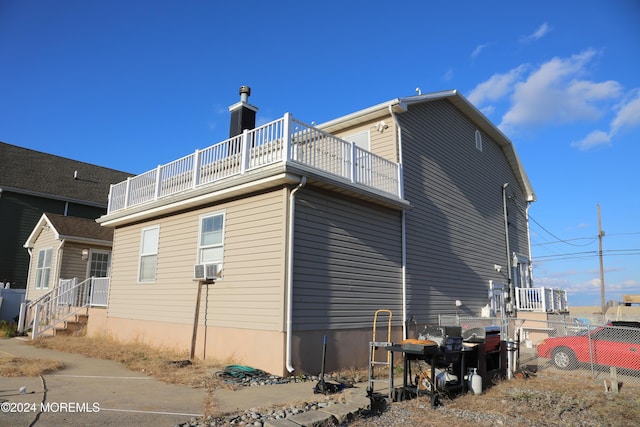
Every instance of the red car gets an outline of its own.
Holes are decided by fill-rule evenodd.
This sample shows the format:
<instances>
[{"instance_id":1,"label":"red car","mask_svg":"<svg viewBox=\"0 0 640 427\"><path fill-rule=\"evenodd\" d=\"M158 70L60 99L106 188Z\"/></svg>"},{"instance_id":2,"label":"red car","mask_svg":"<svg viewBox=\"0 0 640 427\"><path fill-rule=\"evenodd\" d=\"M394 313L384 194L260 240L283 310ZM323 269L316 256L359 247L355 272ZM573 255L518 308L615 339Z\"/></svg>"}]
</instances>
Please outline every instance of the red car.
<instances>
[{"instance_id":1,"label":"red car","mask_svg":"<svg viewBox=\"0 0 640 427\"><path fill-rule=\"evenodd\" d=\"M626 322L616 321L600 327L588 329L577 335L548 338L538 345L537 350L538 356L544 358L550 358L557 369L576 369L580 363L593 363L599 365L612 366L625 369L640 370L640 322Z\"/></svg>"}]
</instances>

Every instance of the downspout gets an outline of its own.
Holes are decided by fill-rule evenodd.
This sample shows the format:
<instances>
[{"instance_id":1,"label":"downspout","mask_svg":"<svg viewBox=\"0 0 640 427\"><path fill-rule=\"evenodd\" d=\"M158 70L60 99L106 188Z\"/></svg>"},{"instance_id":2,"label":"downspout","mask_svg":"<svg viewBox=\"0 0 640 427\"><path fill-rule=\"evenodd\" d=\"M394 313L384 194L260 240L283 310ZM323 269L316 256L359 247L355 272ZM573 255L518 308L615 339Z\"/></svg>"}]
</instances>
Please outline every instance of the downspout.
<instances>
[{"instance_id":1,"label":"downspout","mask_svg":"<svg viewBox=\"0 0 640 427\"><path fill-rule=\"evenodd\" d=\"M401 270L402 290L402 326L403 330L402 335L404 339L408 339L407 316L407 303L406 280L406 211L403 209L401 213L401 260L402 266ZM401 171L402 171L403 158L402 145L402 137L401 126L390 104L389 111L391 116L395 124L398 144L398 158ZM402 180L399 191L399 196L402 200L404 197L404 181Z\"/></svg>"},{"instance_id":2,"label":"downspout","mask_svg":"<svg viewBox=\"0 0 640 427\"><path fill-rule=\"evenodd\" d=\"M525 218L527 233L528 255L528 269L529 279L527 283L528 287L533 287L533 278L532 255L530 233L529 214L529 210L531 206L531 202L527 202L525 213Z\"/></svg>"},{"instance_id":3,"label":"downspout","mask_svg":"<svg viewBox=\"0 0 640 427\"><path fill-rule=\"evenodd\" d=\"M291 344L292 338L292 307L293 265L294 253L293 249L294 241L295 196L298 191L306 185L307 178L304 175L296 188L292 190L289 196L288 227L287 258L287 269L286 320L286 368L289 373L293 372Z\"/></svg>"},{"instance_id":4,"label":"downspout","mask_svg":"<svg viewBox=\"0 0 640 427\"><path fill-rule=\"evenodd\" d=\"M504 183L502 186L503 212L504 222L504 227L506 247L507 273L508 281L507 285L509 296L509 301L507 309L507 312L513 313L514 291L512 285L512 265L510 249L510 243L508 226L507 203L506 204L507 199L506 190L510 183Z\"/></svg>"}]
</instances>

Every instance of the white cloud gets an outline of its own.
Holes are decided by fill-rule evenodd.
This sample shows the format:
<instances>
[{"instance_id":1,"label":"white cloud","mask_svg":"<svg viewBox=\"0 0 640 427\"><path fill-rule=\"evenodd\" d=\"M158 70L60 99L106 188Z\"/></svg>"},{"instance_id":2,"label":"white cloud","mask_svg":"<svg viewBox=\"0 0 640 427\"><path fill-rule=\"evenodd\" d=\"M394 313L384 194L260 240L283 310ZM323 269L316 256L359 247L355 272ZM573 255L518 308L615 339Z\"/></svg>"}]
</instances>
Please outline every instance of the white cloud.
<instances>
[{"instance_id":1,"label":"white cloud","mask_svg":"<svg viewBox=\"0 0 640 427\"><path fill-rule=\"evenodd\" d=\"M613 136L622 129L640 126L640 91L635 91L635 97L630 101L624 103L619 107L615 117L610 124L610 129L608 133L599 130L593 131L583 139L579 141L575 141L571 143L572 147L585 151L589 150L593 148L605 145L611 145Z\"/></svg>"},{"instance_id":2,"label":"white cloud","mask_svg":"<svg viewBox=\"0 0 640 427\"><path fill-rule=\"evenodd\" d=\"M582 151L586 151L593 148L604 145L611 146L611 138L608 133L598 130L592 132L583 139L581 140L572 142L571 145L572 147L577 148Z\"/></svg>"},{"instance_id":3,"label":"white cloud","mask_svg":"<svg viewBox=\"0 0 640 427\"><path fill-rule=\"evenodd\" d=\"M623 101L623 87L619 82L611 80L599 82L588 79L589 68L600 53L592 48L566 58L556 57L534 68L527 64L523 64L505 73L494 74L487 80L477 85L467 96L468 100L487 116L497 110L496 104L506 101L510 102L498 126L507 134L514 133L527 128L553 125L558 126L571 123L589 123L613 116L609 124L609 130L594 129L581 139L571 142L572 147L584 151L599 147L611 145L616 134L626 129L640 127L640 88L633 89ZM544 32L541 26L540 35Z\"/></svg>"},{"instance_id":4,"label":"white cloud","mask_svg":"<svg viewBox=\"0 0 640 427\"><path fill-rule=\"evenodd\" d=\"M495 74L486 81L478 85L471 91L467 97L470 102L478 107L486 101L495 101L507 95L512 92L515 83L527 69L527 65L520 65L520 66L509 71L503 74Z\"/></svg>"},{"instance_id":5,"label":"white cloud","mask_svg":"<svg viewBox=\"0 0 640 427\"><path fill-rule=\"evenodd\" d=\"M611 133L612 135L624 128L631 128L640 126L640 91L636 91L636 97L629 102L621 106L611 124Z\"/></svg>"},{"instance_id":6,"label":"white cloud","mask_svg":"<svg viewBox=\"0 0 640 427\"><path fill-rule=\"evenodd\" d=\"M524 36L519 39L523 42L528 42L538 40L543 37L549 32L550 32L552 28L548 25L549 24L545 22L539 26L532 34L525 36Z\"/></svg>"},{"instance_id":7,"label":"white cloud","mask_svg":"<svg viewBox=\"0 0 640 427\"><path fill-rule=\"evenodd\" d=\"M445 81L449 81L453 79L454 73L452 68L448 68L443 76L443 80Z\"/></svg>"},{"instance_id":8,"label":"white cloud","mask_svg":"<svg viewBox=\"0 0 640 427\"><path fill-rule=\"evenodd\" d=\"M482 44L477 46L471 54L471 57L474 59L480 54L482 50L489 46L489 43L485 43L487 44Z\"/></svg>"},{"instance_id":9,"label":"white cloud","mask_svg":"<svg viewBox=\"0 0 640 427\"><path fill-rule=\"evenodd\" d=\"M592 121L601 117L604 112L598 102L619 97L621 93L621 85L613 80L600 83L584 80L579 80L589 62L596 56L597 52L593 50L588 50L577 55L573 55L568 58L554 58L543 64L529 75L526 81L515 83L511 109L504 114L500 127L504 130L529 125L537 125L551 123L558 124L584 120Z\"/></svg>"}]
</instances>

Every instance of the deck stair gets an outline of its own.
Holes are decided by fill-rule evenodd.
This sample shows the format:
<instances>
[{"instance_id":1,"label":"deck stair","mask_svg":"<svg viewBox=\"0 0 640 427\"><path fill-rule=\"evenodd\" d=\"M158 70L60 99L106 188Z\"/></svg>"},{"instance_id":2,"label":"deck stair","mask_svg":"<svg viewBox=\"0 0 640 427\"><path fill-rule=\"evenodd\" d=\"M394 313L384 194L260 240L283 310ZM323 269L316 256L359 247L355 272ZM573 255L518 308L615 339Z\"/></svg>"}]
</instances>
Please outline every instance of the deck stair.
<instances>
[{"instance_id":1,"label":"deck stair","mask_svg":"<svg viewBox=\"0 0 640 427\"><path fill-rule=\"evenodd\" d=\"M75 314L74 320L66 320L63 322L63 326L61 326L54 328L54 336L81 336L85 333L88 321L88 314Z\"/></svg>"}]
</instances>

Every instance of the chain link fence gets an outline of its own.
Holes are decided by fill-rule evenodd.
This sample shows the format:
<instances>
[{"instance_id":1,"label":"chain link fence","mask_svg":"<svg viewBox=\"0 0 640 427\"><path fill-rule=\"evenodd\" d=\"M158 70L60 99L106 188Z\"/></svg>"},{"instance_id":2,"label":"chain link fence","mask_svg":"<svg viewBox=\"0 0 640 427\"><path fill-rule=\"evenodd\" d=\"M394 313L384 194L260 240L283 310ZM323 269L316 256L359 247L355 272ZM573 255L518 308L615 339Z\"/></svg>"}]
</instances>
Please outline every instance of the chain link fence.
<instances>
[{"instance_id":1,"label":"chain link fence","mask_svg":"<svg viewBox=\"0 0 640 427\"><path fill-rule=\"evenodd\" d=\"M610 321L603 317L595 319L575 318L564 315L542 314L547 320L504 318L477 318L453 316L441 316L439 320L441 325L454 325L461 326L463 330L476 327L501 326L501 340L517 343L517 369L537 372L543 370L551 370L568 371L588 375L599 381L615 378L622 382L640 384L640 321L632 320L617 320Z\"/></svg>"}]
</instances>

